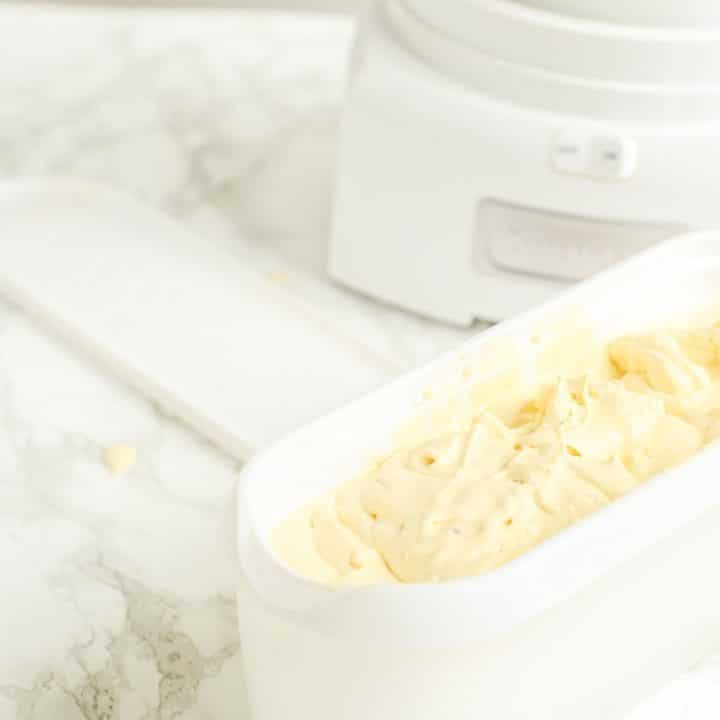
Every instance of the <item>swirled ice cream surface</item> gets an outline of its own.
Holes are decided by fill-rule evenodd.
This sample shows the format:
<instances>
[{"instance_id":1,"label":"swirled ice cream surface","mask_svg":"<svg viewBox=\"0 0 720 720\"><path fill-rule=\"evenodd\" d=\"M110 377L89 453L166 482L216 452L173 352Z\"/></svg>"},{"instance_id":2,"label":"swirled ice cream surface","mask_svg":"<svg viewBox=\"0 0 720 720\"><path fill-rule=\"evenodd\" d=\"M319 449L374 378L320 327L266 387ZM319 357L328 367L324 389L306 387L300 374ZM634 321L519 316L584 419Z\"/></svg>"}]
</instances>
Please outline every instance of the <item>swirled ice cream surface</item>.
<instances>
[{"instance_id":1,"label":"swirled ice cream surface","mask_svg":"<svg viewBox=\"0 0 720 720\"><path fill-rule=\"evenodd\" d=\"M475 575L497 568L663 471L680 463L720 436L720 322L688 330L670 330L623 337L604 344L585 332L566 332L564 341L538 345L532 358L502 360L499 372L474 380L472 367L467 368L467 389L405 436L394 451L373 463L372 467L286 520L273 534L274 549L292 570L305 577L332 586L359 585L386 582L435 582Z\"/></svg>"}]
</instances>

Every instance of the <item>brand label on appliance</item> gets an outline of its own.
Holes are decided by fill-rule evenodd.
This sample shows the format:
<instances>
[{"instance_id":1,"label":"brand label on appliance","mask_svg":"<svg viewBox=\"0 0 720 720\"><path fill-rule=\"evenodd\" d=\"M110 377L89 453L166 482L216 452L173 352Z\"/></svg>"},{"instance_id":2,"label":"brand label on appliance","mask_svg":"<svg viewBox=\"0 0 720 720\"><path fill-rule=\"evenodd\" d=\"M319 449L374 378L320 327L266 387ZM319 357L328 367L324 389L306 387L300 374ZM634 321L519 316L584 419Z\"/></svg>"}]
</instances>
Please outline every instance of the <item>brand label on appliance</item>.
<instances>
[{"instance_id":1,"label":"brand label on appliance","mask_svg":"<svg viewBox=\"0 0 720 720\"><path fill-rule=\"evenodd\" d=\"M686 226L669 224L663 225L600 220L518 206L487 199L479 204L476 221L475 254L477 267L486 267L488 259L497 269L563 280L580 280L604 269L623 259L671 236L686 230Z\"/></svg>"}]
</instances>

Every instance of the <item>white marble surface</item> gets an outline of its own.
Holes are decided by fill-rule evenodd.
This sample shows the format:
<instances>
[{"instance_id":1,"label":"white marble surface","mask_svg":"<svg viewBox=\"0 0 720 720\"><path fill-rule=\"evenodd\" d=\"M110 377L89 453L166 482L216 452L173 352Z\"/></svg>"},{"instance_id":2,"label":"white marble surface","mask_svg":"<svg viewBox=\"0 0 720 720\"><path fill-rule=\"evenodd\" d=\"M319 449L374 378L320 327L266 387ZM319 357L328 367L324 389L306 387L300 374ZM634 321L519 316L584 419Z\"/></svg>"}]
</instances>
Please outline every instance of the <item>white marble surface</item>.
<instances>
[{"instance_id":1,"label":"white marble surface","mask_svg":"<svg viewBox=\"0 0 720 720\"><path fill-rule=\"evenodd\" d=\"M54 340L17 311L0 305L0 609L0 718L27 720L197 720L247 717L232 590L232 568L226 553L222 521L239 466ZM100 178L131 190L197 230L329 314L340 331L371 343L393 373L435 355L467 334L403 315L332 287L323 277L342 74L352 30L348 19L250 14L71 12L1 7L0 90L0 173L7 177L73 173ZM720 665L711 659L637 711L634 720L720 717ZM100 462L101 449L120 440L138 447L138 465L124 477L112 477Z\"/></svg>"}]
</instances>

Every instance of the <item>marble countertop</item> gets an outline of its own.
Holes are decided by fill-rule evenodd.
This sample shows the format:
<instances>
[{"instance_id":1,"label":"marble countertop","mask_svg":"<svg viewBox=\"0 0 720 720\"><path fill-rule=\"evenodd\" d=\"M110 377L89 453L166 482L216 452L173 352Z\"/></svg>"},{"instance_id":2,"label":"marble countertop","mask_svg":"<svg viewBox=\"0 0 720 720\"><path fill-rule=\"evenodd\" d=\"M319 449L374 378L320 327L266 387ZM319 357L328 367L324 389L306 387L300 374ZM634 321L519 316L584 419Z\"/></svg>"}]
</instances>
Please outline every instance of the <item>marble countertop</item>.
<instances>
[{"instance_id":1,"label":"marble countertop","mask_svg":"<svg viewBox=\"0 0 720 720\"><path fill-rule=\"evenodd\" d=\"M48 336L19 311L0 304L0 557L3 569L0 622L0 719L39 720L219 720L248 717L235 617L232 568L224 534L225 507L238 477L238 464L160 413L156 408ZM3 42L0 48L0 172L5 177L69 174L98 178L130 190L264 272L273 273L307 301L332 308L341 322L371 341L395 371L412 366L459 342L469 332L450 329L386 308L331 286L323 275L343 71L353 30L350 19L221 12L74 11L0 7ZM717 717L720 712L720 662L709 660L638 711L633 720ZM127 474L114 477L102 463L102 449L121 441L138 449L137 463Z\"/></svg>"}]
</instances>

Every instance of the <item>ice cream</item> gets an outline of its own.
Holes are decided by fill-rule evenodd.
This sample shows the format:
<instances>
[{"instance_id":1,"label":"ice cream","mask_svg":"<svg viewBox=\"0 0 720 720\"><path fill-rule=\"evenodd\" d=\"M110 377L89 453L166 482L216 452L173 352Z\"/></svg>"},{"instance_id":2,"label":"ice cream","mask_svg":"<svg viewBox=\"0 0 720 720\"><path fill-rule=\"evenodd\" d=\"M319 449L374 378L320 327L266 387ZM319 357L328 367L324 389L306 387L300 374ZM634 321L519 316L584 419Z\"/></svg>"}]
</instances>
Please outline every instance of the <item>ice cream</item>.
<instances>
[{"instance_id":1,"label":"ice cream","mask_svg":"<svg viewBox=\"0 0 720 720\"><path fill-rule=\"evenodd\" d=\"M720 435L720 324L696 329L626 337L584 351L582 362L563 366L559 355L545 354L533 381L521 380L528 372L506 374L504 384L480 384L468 391L466 401L471 408L418 442L406 442L370 469L284 522L273 535L274 551L298 574L334 586L392 582L437 582L486 572L507 562L666 469L684 461ZM555 363L555 372L545 370Z\"/></svg>"}]
</instances>

